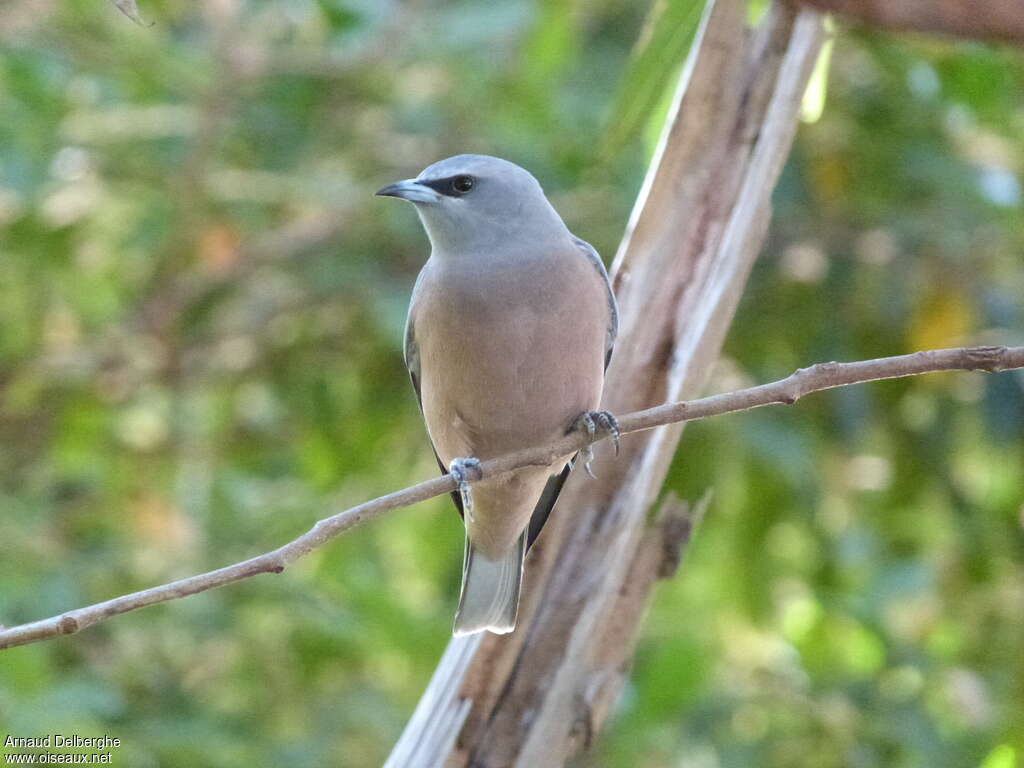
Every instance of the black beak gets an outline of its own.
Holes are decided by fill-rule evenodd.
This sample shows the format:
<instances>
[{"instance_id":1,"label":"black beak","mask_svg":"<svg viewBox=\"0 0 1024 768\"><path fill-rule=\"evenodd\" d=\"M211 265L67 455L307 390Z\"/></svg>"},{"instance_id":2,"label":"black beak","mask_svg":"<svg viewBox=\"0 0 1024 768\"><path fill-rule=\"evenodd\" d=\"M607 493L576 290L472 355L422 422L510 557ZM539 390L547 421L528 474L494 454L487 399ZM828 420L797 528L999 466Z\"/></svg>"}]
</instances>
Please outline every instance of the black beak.
<instances>
[{"instance_id":1,"label":"black beak","mask_svg":"<svg viewBox=\"0 0 1024 768\"><path fill-rule=\"evenodd\" d=\"M380 189L374 194L378 196L393 197L416 203L435 203L442 197L434 189L411 179L390 184Z\"/></svg>"},{"instance_id":2,"label":"black beak","mask_svg":"<svg viewBox=\"0 0 1024 768\"><path fill-rule=\"evenodd\" d=\"M392 197L402 198L402 182L397 182L385 186L375 192L375 196Z\"/></svg>"}]
</instances>

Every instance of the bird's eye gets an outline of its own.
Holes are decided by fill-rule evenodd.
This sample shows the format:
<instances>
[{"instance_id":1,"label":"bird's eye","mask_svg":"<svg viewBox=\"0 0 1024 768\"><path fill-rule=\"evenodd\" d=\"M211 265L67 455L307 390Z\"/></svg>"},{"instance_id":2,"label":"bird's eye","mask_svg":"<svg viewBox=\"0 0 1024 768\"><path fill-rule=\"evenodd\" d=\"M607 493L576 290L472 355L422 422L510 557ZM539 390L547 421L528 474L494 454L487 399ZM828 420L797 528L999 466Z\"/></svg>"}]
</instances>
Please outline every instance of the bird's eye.
<instances>
[{"instance_id":1,"label":"bird's eye","mask_svg":"<svg viewBox=\"0 0 1024 768\"><path fill-rule=\"evenodd\" d=\"M475 183L473 177L466 175L461 175L455 177L452 181L452 189L459 194L464 194L469 192L473 187Z\"/></svg>"}]
</instances>

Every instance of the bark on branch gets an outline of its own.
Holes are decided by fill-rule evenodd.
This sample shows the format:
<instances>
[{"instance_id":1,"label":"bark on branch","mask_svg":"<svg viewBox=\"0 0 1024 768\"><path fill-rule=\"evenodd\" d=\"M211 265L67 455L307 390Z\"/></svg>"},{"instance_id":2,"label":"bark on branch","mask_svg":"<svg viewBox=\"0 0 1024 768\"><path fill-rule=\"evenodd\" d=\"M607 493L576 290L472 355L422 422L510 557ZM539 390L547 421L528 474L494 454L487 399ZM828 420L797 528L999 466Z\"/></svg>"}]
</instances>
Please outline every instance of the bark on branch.
<instances>
[{"instance_id":1,"label":"bark on branch","mask_svg":"<svg viewBox=\"0 0 1024 768\"><path fill-rule=\"evenodd\" d=\"M1024 3L1019 0L791 0L828 12L833 12L874 27L905 31L931 32L962 37L997 40L1019 43L1024 42Z\"/></svg>"},{"instance_id":2,"label":"bark on branch","mask_svg":"<svg viewBox=\"0 0 1024 768\"><path fill-rule=\"evenodd\" d=\"M987 346L924 351L902 356L847 363L827 362L800 369L786 378L766 384L686 402L669 403L619 417L622 435L674 423L684 422L776 404L792 404L805 395L827 389L875 380L911 376L930 372L960 370L996 372L1024 367L1024 347ZM281 573L291 563L361 523L394 509L408 506L454 490L456 483L448 474L372 500L319 521L309 532L271 552L213 571L119 597L28 624L0 630L0 649L42 641L60 635L72 634L118 614L196 594L263 573ZM493 477L527 466L545 465L594 441L582 433L568 435L558 441L483 462L480 477Z\"/></svg>"}]
</instances>

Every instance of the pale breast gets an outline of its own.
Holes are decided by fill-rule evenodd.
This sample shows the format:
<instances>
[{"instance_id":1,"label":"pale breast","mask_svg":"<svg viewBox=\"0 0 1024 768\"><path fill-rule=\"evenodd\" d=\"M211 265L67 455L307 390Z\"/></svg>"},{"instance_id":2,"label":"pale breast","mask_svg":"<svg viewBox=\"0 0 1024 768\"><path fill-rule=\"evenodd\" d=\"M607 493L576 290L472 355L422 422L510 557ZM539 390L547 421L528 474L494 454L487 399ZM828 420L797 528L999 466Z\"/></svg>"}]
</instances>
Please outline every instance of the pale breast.
<instances>
[{"instance_id":1,"label":"pale breast","mask_svg":"<svg viewBox=\"0 0 1024 768\"><path fill-rule=\"evenodd\" d=\"M453 457L469 455L486 458L542 442L563 434L579 413L599 407L608 322L607 293L600 276L578 251L519 263L485 273L438 264L425 274L415 309L421 371L421 392L428 429L437 451L446 465Z\"/></svg>"}]
</instances>

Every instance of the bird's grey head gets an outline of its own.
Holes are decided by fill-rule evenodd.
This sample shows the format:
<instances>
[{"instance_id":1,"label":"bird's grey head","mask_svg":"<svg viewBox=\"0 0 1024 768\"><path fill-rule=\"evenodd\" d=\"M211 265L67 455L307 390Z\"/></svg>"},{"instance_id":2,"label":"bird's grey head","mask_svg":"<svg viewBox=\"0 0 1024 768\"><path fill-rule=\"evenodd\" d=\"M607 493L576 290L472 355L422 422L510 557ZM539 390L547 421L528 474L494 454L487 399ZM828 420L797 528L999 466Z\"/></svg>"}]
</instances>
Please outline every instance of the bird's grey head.
<instances>
[{"instance_id":1,"label":"bird's grey head","mask_svg":"<svg viewBox=\"0 0 1024 768\"><path fill-rule=\"evenodd\" d=\"M510 162L492 156L462 154L431 164L415 178L391 184L378 191L377 195L401 198L414 204L437 254L469 254L511 243L550 242L550 238L560 238L570 236L564 224L545 196L539 183L529 172Z\"/></svg>"}]
</instances>

